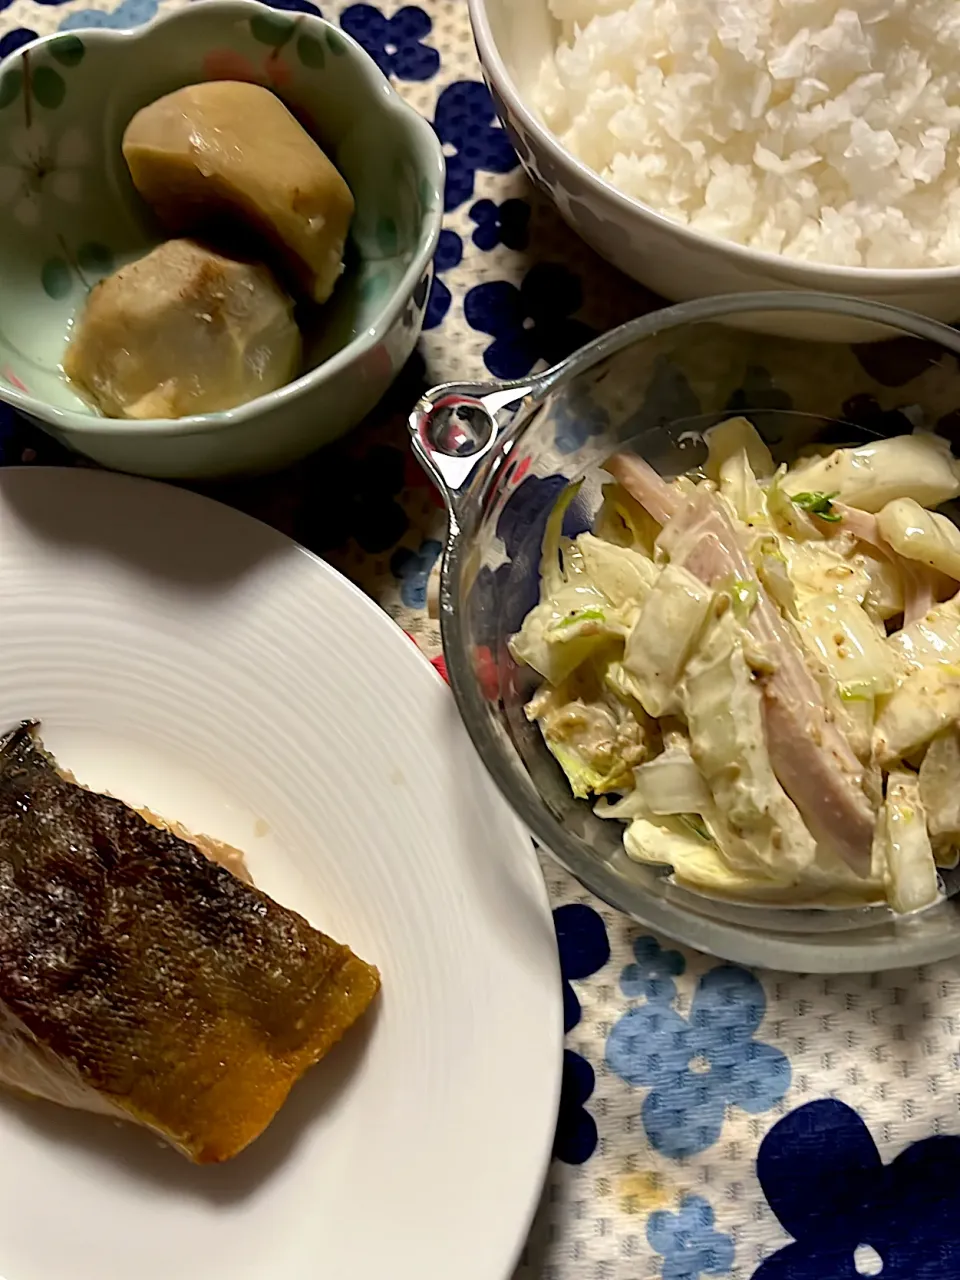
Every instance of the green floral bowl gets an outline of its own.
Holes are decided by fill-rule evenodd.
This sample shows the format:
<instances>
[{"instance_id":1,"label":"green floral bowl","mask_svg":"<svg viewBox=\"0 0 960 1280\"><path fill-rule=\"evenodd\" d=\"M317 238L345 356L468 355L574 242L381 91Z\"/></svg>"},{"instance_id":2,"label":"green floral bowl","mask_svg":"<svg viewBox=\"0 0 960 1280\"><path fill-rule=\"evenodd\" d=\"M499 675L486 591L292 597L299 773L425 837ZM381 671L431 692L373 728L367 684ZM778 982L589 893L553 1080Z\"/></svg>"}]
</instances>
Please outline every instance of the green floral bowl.
<instances>
[{"instance_id":1,"label":"green floral bowl","mask_svg":"<svg viewBox=\"0 0 960 1280\"><path fill-rule=\"evenodd\" d=\"M196 478L277 470L348 431L375 405L411 353L421 330L442 216L444 172L442 152L431 126L399 98L371 58L336 27L318 17L274 11L250 0L205 0L132 31L92 30L57 34L25 46L0 63L0 396L62 442L104 465L149 476ZM357 203L344 273L314 332L305 333L306 371L293 384L230 411L172 420L130 421L100 417L73 392L59 368L71 322L93 285L117 266L150 250L162 237L130 181L120 149L124 128L138 109L179 87L213 78L258 81L274 90L314 135L348 181Z\"/></svg>"}]
</instances>

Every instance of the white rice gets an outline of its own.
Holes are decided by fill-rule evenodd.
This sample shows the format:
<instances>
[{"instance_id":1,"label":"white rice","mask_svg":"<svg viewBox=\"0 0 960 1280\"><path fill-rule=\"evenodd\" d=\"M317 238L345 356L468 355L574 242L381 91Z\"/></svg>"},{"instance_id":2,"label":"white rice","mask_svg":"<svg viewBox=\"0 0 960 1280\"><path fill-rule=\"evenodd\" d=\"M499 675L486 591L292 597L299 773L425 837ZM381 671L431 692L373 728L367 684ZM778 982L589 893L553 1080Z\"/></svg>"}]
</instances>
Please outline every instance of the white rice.
<instances>
[{"instance_id":1,"label":"white rice","mask_svg":"<svg viewBox=\"0 0 960 1280\"><path fill-rule=\"evenodd\" d=\"M562 44L542 68L533 101L545 122L569 150L625 193L690 228L793 259L874 268L960 266L960 0L860 0L856 9L828 0L550 0L550 9L563 25Z\"/></svg>"}]
</instances>

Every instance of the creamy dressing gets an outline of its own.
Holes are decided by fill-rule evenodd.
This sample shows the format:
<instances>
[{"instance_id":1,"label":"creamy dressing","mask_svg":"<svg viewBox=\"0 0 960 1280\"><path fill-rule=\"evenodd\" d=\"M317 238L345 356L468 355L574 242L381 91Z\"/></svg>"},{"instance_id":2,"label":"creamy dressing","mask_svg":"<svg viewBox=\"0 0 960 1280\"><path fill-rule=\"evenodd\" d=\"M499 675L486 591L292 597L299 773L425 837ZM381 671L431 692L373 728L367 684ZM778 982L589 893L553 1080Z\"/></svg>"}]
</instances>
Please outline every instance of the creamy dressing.
<instances>
[{"instance_id":1,"label":"creamy dressing","mask_svg":"<svg viewBox=\"0 0 960 1280\"><path fill-rule=\"evenodd\" d=\"M578 797L619 795L597 805L597 814L625 822L624 849L633 860L671 867L677 884L714 896L800 906L888 903L897 912L915 911L938 900L937 866L956 861L960 809L955 820L942 798L959 790L960 678L960 531L933 507L960 494L960 470L945 441L922 432L811 457L779 470L752 425L741 417L706 431L708 458L703 470L668 483L636 455L619 454L605 465L617 483L605 486L595 529L572 540L559 537L569 489L549 519L543 549L541 600L509 643L514 657L539 672L545 682L527 707ZM924 795L941 797L928 825ZM924 758L934 740L938 744L921 787Z\"/></svg>"}]
</instances>

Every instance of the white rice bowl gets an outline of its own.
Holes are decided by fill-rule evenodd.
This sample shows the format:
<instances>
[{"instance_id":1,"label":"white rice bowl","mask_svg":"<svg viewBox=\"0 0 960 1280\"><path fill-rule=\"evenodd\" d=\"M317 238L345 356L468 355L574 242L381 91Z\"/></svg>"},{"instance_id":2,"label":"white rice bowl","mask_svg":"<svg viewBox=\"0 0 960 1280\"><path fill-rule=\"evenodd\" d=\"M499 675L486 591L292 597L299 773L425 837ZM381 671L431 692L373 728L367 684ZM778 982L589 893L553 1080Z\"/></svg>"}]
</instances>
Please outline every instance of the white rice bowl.
<instances>
[{"instance_id":1,"label":"white rice bowl","mask_svg":"<svg viewBox=\"0 0 960 1280\"><path fill-rule=\"evenodd\" d=\"M533 103L547 125L570 152L627 195L693 230L798 261L872 269L960 267L960 3L950 0L863 0L856 10L831 0L550 0L551 13L562 23L563 40L541 68Z\"/></svg>"}]
</instances>

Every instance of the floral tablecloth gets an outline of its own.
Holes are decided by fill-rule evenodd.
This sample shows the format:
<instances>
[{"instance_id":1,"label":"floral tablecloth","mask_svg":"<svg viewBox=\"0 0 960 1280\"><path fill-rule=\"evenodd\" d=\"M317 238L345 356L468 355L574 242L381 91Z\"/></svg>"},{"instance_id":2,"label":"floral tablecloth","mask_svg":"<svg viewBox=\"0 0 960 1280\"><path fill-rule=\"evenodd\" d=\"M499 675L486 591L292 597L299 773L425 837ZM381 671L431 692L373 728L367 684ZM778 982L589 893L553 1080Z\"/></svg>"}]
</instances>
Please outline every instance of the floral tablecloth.
<instances>
[{"instance_id":1,"label":"floral tablecloth","mask_svg":"<svg viewBox=\"0 0 960 1280\"><path fill-rule=\"evenodd\" d=\"M555 1158L517 1280L688 1280L716 1276L761 1280L841 1280L880 1275L886 1280L960 1280L960 1216L952 1206L960 1159L960 968L954 963L856 978L819 978L751 972L672 947L610 912L545 860L562 959L567 1043ZM367 589L442 669L438 634L425 609L427 584L445 533L442 506L405 447L405 413L426 384L456 378L523 376L540 361L553 361L599 331L649 308L655 300L593 257L531 189L495 116L477 64L464 0L426 0L423 6L325 3L322 8L365 46L408 99L433 122L447 154L446 217L420 350L368 423L345 442L281 477L217 489L218 496L290 532ZM0 56L56 28L132 26L183 0L0 0ZM60 448L0 407L0 463L67 461ZM320 12L309 0L274 0L279 9Z\"/></svg>"}]
</instances>

